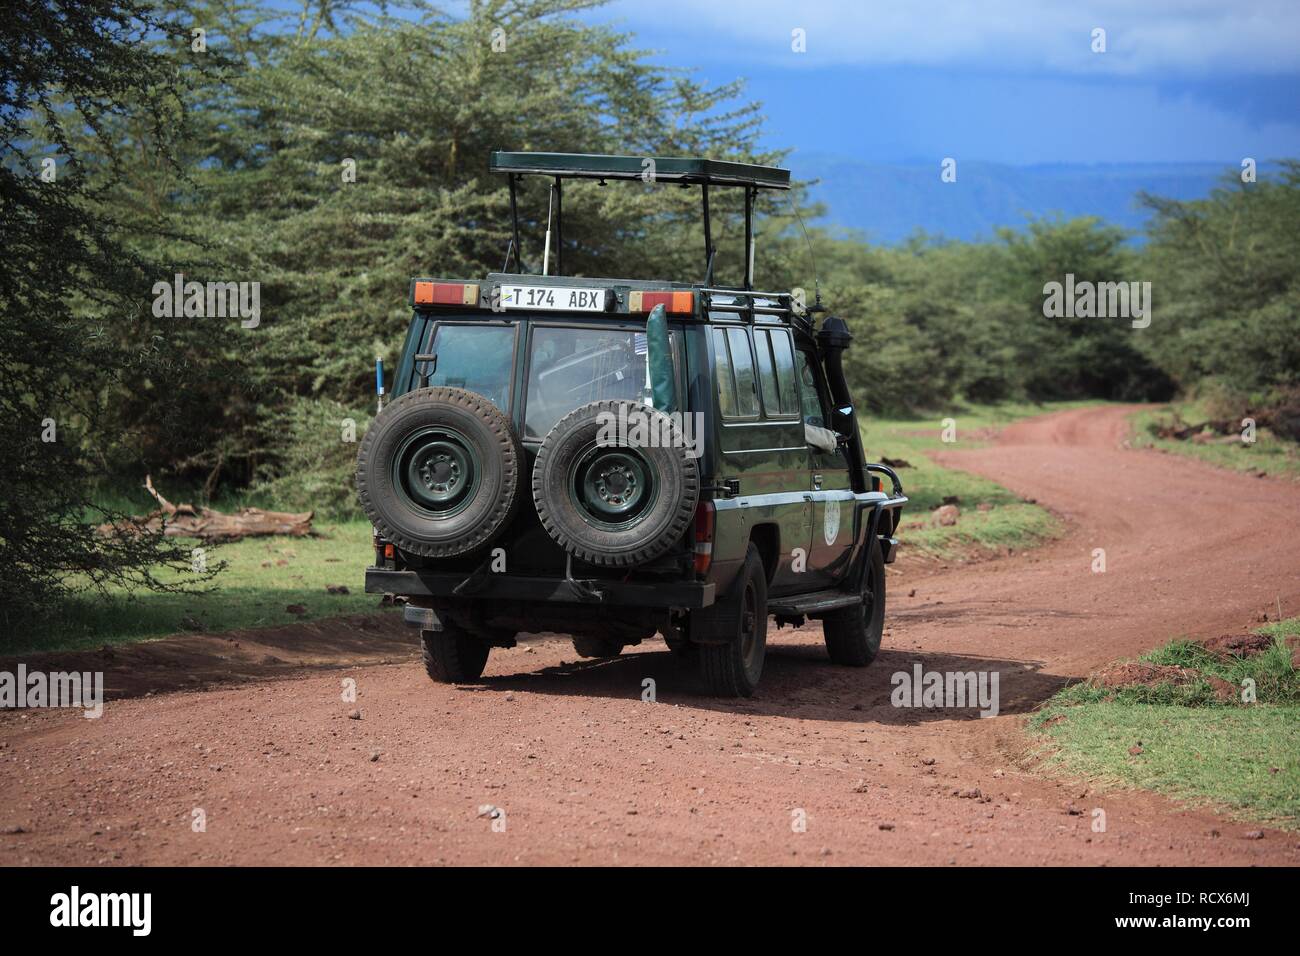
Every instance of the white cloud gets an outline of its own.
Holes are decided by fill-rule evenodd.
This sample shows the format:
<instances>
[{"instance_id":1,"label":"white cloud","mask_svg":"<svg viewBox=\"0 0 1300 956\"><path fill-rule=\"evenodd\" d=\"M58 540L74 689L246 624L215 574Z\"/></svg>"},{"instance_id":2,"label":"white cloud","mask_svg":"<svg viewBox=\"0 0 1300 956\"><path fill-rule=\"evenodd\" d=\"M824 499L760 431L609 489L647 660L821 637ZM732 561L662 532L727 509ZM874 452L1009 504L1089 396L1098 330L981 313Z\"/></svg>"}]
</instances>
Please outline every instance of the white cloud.
<instances>
[{"instance_id":1,"label":"white cloud","mask_svg":"<svg viewBox=\"0 0 1300 956\"><path fill-rule=\"evenodd\" d=\"M1280 73L1300 71L1300 3L1292 0L1099 0L1089 2L1004 0L889 0L655 0L618 0L609 11L639 32L660 38L671 35L706 44L719 59L771 62L786 57L792 66L828 64L946 66L1131 75L1233 73ZM1093 28L1106 29L1107 53L1096 54L1091 51ZM806 54L791 53L791 30L806 30Z\"/></svg>"}]
</instances>

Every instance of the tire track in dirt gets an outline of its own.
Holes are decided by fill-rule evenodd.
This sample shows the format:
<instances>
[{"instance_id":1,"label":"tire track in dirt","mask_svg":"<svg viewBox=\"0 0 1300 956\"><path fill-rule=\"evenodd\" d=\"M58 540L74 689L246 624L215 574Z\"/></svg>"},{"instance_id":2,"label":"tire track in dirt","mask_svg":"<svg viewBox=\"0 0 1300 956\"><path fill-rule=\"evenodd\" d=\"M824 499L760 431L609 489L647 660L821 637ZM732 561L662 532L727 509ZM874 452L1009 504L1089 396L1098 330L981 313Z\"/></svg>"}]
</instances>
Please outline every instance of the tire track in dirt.
<instances>
[{"instance_id":1,"label":"tire track in dirt","mask_svg":"<svg viewBox=\"0 0 1300 956\"><path fill-rule=\"evenodd\" d=\"M249 683L112 701L96 722L70 713L4 713L0 722L0 863L484 863L1297 864L1300 836L1266 828L1262 841L1242 838L1254 827L1144 793L1101 793L1020 770L1021 717L1070 679L1181 634L1200 636L1239 630L1280 596L1284 610L1300 606L1300 485L1227 473L1171 455L1122 449L1126 409L1103 407L1065 412L1013 425L986 448L944 451L940 462L993 478L1058 513L1070 524L1066 537L1033 552L982 564L893 573L885 649L868 670L836 668L826 661L818 626L771 632L767 671L756 698L738 703L702 698L694 672L655 643L610 662L576 662L567 641L545 634L491 658L484 683L460 688L432 685L414 660L322 670L324 653L301 654L313 669L241 674ZM982 721L974 713L890 707L891 674L918 664L937 671L996 669L1001 676L1002 715ZM1090 810L1106 809L1108 832L1092 834ZM1106 548L1107 573L1090 572L1094 547ZM358 704L341 700L340 681L357 680ZM658 704L639 699L646 677L656 680ZM494 832L488 806L505 810L505 832ZM190 829L195 807L206 811L206 833Z\"/></svg>"}]
</instances>

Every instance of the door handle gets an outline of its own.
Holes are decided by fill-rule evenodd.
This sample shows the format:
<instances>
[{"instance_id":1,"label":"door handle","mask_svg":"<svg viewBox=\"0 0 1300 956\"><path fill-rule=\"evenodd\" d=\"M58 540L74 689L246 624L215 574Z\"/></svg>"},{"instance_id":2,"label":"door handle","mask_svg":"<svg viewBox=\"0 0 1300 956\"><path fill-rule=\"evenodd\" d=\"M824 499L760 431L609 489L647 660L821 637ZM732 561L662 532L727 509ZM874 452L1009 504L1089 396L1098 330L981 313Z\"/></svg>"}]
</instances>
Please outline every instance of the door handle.
<instances>
[{"instance_id":1,"label":"door handle","mask_svg":"<svg viewBox=\"0 0 1300 956\"><path fill-rule=\"evenodd\" d=\"M820 474L814 474L812 477L814 490L821 490L824 475Z\"/></svg>"}]
</instances>

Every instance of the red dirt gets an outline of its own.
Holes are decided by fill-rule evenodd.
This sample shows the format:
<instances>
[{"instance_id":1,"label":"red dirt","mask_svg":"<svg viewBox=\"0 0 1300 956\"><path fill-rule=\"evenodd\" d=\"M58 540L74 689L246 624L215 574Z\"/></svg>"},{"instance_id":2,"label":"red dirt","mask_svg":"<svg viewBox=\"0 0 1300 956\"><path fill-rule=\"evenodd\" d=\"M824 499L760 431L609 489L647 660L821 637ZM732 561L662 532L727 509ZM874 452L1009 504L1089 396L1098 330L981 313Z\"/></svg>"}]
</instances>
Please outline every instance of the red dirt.
<instances>
[{"instance_id":1,"label":"red dirt","mask_svg":"<svg viewBox=\"0 0 1300 956\"><path fill-rule=\"evenodd\" d=\"M1208 683L1219 700L1227 702L1237 700L1237 688L1226 680L1178 666L1129 661L1109 664L1089 678L1098 688L1113 689L1135 686L1154 688L1164 683L1177 687L1193 684L1203 680Z\"/></svg>"},{"instance_id":2,"label":"red dirt","mask_svg":"<svg viewBox=\"0 0 1300 956\"><path fill-rule=\"evenodd\" d=\"M1010 426L990 447L942 452L942 461L998 480L1067 519L1067 537L1026 555L950 568L891 568L889 629L877 663L864 671L830 666L817 627L774 631L763 686L750 702L703 698L695 675L655 642L613 661L576 663L567 642L548 634L492 656L484 683L463 687L432 685L414 658L361 667L355 647L329 648L330 635L301 637L301 663L240 663L244 684L112 700L98 721L67 712L0 713L0 863L333 863L1292 864L1300 863L1300 836L1229 821L1148 793L1108 793L1027 771L1021 717L1067 681L1181 635L1203 637L1233 631L1279 600L1290 613L1300 606L1300 485L1221 471L1180 457L1123 449L1125 409L1078 409ZM917 664L934 671L996 670L1000 674L1001 716L980 720L972 710L894 708L891 676ZM396 657L400 625L386 622L387 635L357 633L355 643L376 648L369 658ZM1091 832L1092 808L1106 809L1107 832ZM341 680L356 679L358 703L341 700ZM658 704L640 700L645 677L657 682ZM1093 548L1106 550L1107 572L1092 574ZM206 812L206 832L192 832L192 810ZM504 810L505 832L488 810Z\"/></svg>"},{"instance_id":3,"label":"red dirt","mask_svg":"<svg viewBox=\"0 0 1300 956\"><path fill-rule=\"evenodd\" d=\"M1225 634L1205 639L1199 642L1207 650L1221 657L1252 657L1273 647L1274 639L1269 635L1253 633Z\"/></svg>"}]
</instances>

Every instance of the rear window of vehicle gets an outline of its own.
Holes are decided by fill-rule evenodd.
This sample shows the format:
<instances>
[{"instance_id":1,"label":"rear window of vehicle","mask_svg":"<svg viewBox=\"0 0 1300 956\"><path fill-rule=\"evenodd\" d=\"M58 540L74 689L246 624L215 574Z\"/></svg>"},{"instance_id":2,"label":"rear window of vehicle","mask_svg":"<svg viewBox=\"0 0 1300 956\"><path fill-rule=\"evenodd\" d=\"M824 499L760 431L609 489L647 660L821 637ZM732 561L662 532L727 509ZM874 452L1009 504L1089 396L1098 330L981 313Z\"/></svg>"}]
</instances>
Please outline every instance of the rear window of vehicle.
<instances>
[{"instance_id":1,"label":"rear window of vehicle","mask_svg":"<svg viewBox=\"0 0 1300 956\"><path fill-rule=\"evenodd\" d=\"M436 368L429 377L429 385L464 388L486 397L501 409L508 410L514 346L515 328L511 326L487 326L480 323L463 325L440 323L434 327L432 340L426 351L437 355ZM419 383L419 376L431 363L415 363L415 382Z\"/></svg>"},{"instance_id":2,"label":"rear window of vehicle","mask_svg":"<svg viewBox=\"0 0 1300 956\"><path fill-rule=\"evenodd\" d=\"M524 438L542 439L565 414L589 402L610 399L636 401L651 405L652 396L648 365L648 346L645 332L632 329L590 328L537 326L532 331L529 355ZM670 332L670 342L676 366L676 334Z\"/></svg>"}]
</instances>

